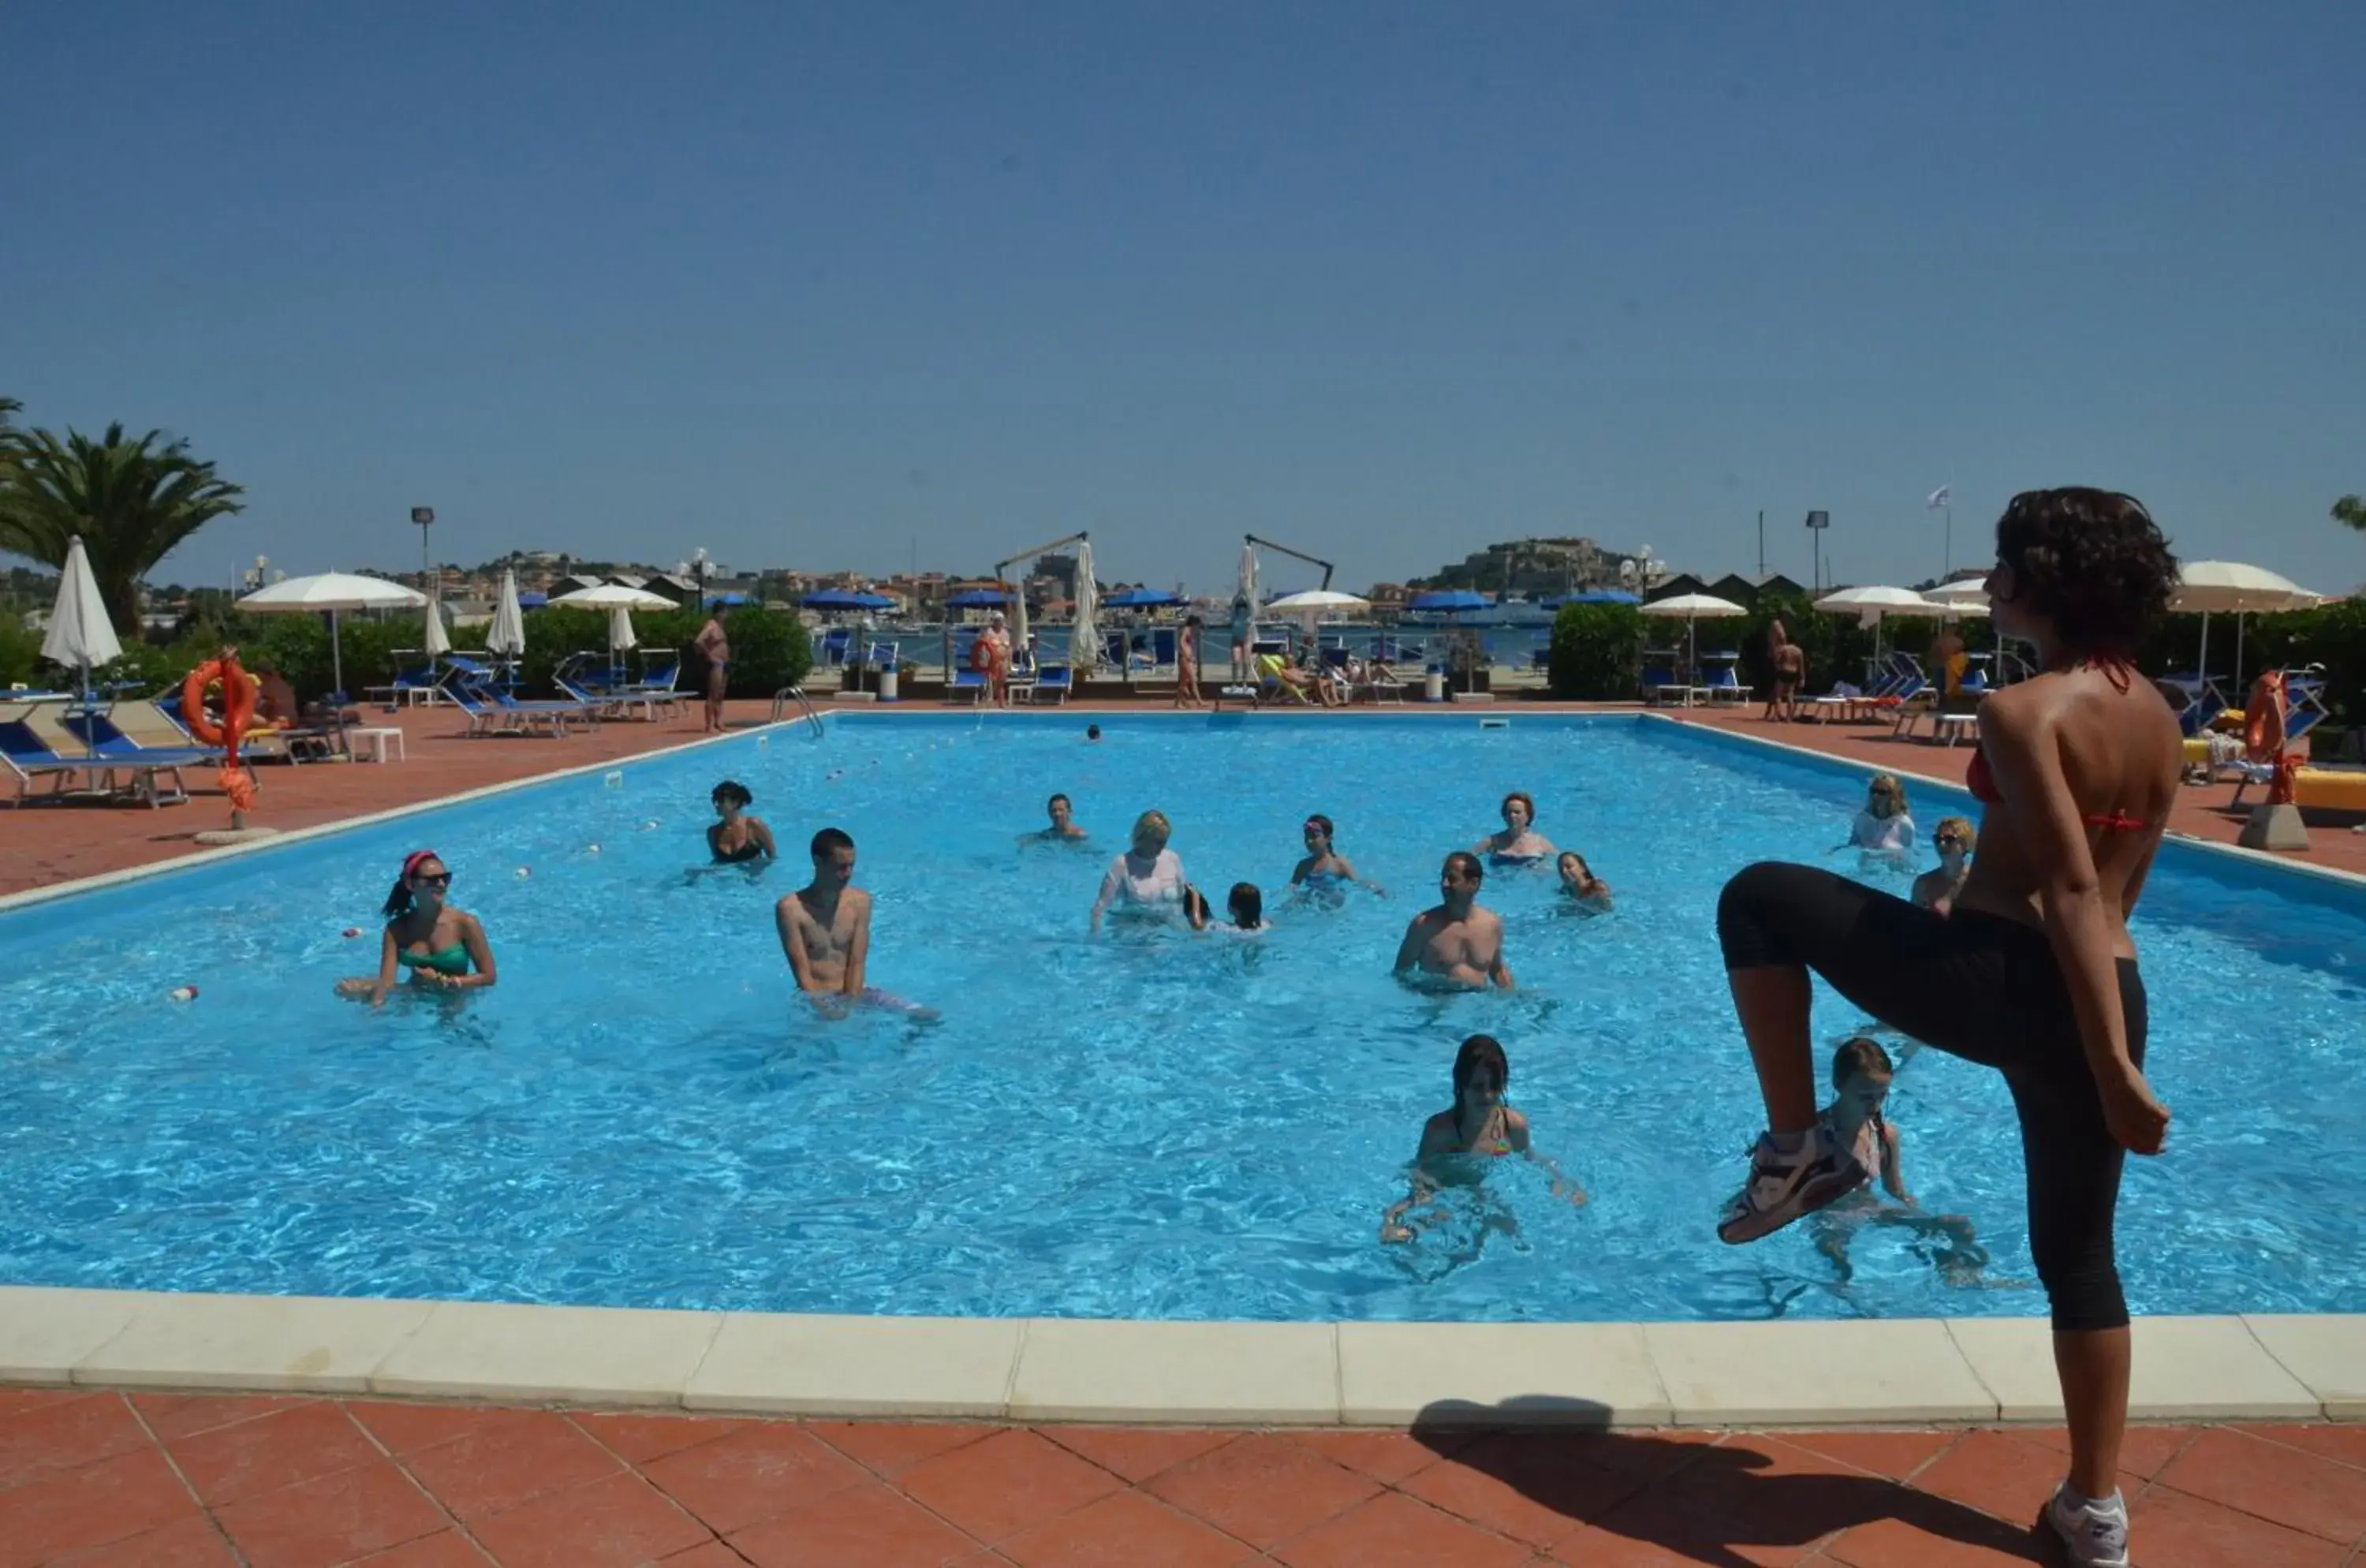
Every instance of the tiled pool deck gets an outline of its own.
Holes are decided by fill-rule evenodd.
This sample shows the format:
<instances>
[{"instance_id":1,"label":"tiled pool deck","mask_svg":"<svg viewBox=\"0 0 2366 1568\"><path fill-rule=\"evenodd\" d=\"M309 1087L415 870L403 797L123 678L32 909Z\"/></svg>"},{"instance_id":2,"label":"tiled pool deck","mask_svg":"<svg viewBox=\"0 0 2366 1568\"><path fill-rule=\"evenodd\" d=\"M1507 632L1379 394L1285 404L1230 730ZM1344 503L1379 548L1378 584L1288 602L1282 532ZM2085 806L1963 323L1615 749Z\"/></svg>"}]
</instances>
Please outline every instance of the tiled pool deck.
<instances>
[{"instance_id":1,"label":"tiled pool deck","mask_svg":"<svg viewBox=\"0 0 2366 1568\"><path fill-rule=\"evenodd\" d=\"M1951 1563L2030 1560L2026 1523L2062 1469L2059 1434L2040 1424L2059 1418L2044 1325L2025 1320L1634 1325L1150 1324L802 1317L0 1289L0 1563L160 1564L761 1563ZM2126 1474L2144 1564L2358 1564L2366 1550L2366 1317L2142 1319L2133 1411L2155 1426L2132 1437ZM565 743L439 741L448 716L418 715L413 763L275 771L265 820L310 827L693 739L695 726L613 726ZM166 860L186 852L206 802L175 812L32 811L6 817L0 891ZM1924 776L1958 779L1969 753L1723 715L1698 721ZM2308 864L2366 870L2366 840L2318 831ZM2224 842L2235 826L2197 799L2174 825ZM407 1397L510 1401L513 1407L395 1404Z\"/></svg>"},{"instance_id":2,"label":"tiled pool deck","mask_svg":"<svg viewBox=\"0 0 2366 1568\"><path fill-rule=\"evenodd\" d=\"M2045 1561L2028 1527L2065 1462L2059 1429L1549 1432L1255 1430L749 1419L344 1400L0 1389L0 1565L75 1564L84 1568L320 1568L354 1562L383 1568L615 1568L654 1562L676 1568L1192 1567L1277 1562L1299 1568L1822 1563L1907 1568ZM2342 1568L2366 1547L2366 1426L2145 1427L2130 1433L2122 1481L2146 1568Z\"/></svg>"}]
</instances>

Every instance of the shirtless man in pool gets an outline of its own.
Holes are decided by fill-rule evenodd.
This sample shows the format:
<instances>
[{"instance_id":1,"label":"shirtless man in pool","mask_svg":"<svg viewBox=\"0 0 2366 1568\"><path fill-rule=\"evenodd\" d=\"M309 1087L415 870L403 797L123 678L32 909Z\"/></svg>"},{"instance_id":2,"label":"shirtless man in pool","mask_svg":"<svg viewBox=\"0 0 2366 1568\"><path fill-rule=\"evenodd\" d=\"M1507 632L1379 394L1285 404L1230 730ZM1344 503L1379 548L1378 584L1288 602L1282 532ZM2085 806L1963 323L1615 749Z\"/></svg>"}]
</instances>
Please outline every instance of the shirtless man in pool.
<instances>
[{"instance_id":1,"label":"shirtless man in pool","mask_svg":"<svg viewBox=\"0 0 2366 1568\"><path fill-rule=\"evenodd\" d=\"M1484 872L1477 857L1465 851L1448 855L1440 877L1441 904L1418 915L1408 926L1392 967L1400 979L1418 976L1423 983L1466 988L1514 989L1514 978L1503 957L1503 928L1500 917L1476 904Z\"/></svg>"},{"instance_id":2,"label":"shirtless man in pool","mask_svg":"<svg viewBox=\"0 0 2366 1568\"><path fill-rule=\"evenodd\" d=\"M809 886L777 901L776 924L781 942L800 989L819 1011L837 1016L859 1003L907 1013L919 1019L933 1019L934 1011L865 985L872 908L871 896L851 886L857 854L851 837L839 829L826 828L816 833L809 847L815 874Z\"/></svg>"}]
</instances>

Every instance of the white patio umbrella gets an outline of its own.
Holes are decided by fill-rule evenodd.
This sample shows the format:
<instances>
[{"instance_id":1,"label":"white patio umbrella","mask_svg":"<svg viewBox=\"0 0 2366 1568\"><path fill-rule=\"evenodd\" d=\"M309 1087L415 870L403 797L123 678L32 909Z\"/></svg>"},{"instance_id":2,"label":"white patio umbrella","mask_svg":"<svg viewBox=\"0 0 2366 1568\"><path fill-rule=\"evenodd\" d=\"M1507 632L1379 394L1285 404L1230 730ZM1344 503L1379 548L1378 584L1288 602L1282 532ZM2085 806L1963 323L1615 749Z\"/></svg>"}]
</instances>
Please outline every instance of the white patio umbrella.
<instances>
[{"instance_id":1,"label":"white patio umbrella","mask_svg":"<svg viewBox=\"0 0 2366 1568\"><path fill-rule=\"evenodd\" d=\"M1008 624L1014 658L1028 657L1031 631L1023 580L1008 592Z\"/></svg>"},{"instance_id":2,"label":"white patio umbrella","mask_svg":"<svg viewBox=\"0 0 2366 1568\"><path fill-rule=\"evenodd\" d=\"M1813 607L1819 611L1857 614L1864 624L1874 626L1888 616L1935 616L1947 613L1946 607L1912 590L1886 586L1865 586L1840 591L1815 602Z\"/></svg>"},{"instance_id":3,"label":"white patio umbrella","mask_svg":"<svg viewBox=\"0 0 2366 1568\"><path fill-rule=\"evenodd\" d=\"M505 570L494 615L485 640L488 650L498 657L517 659L523 653L525 644L523 617L513 570Z\"/></svg>"},{"instance_id":4,"label":"white patio umbrella","mask_svg":"<svg viewBox=\"0 0 2366 1568\"><path fill-rule=\"evenodd\" d=\"M1877 668L1882 655L1881 627L1886 619L1898 616L1938 617L1949 613L1947 608L1911 590L1881 585L1845 589L1815 602L1813 607L1822 612L1857 615L1861 626L1875 631L1874 662Z\"/></svg>"},{"instance_id":5,"label":"white patio umbrella","mask_svg":"<svg viewBox=\"0 0 2366 1568\"><path fill-rule=\"evenodd\" d=\"M1250 607L1253 618L1257 610L1259 580L1258 558L1254 544L1244 543L1238 567L1237 595L1245 599Z\"/></svg>"},{"instance_id":6,"label":"white patio umbrella","mask_svg":"<svg viewBox=\"0 0 2366 1568\"><path fill-rule=\"evenodd\" d=\"M629 609L620 604L612 609L610 617L609 644L612 653L621 653L637 647L637 636L632 621Z\"/></svg>"},{"instance_id":7,"label":"white patio umbrella","mask_svg":"<svg viewBox=\"0 0 2366 1568\"><path fill-rule=\"evenodd\" d=\"M77 536L72 538L41 651L46 660L78 670L84 707L92 699L92 671L120 657L122 650L90 569L82 539Z\"/></svg>"},{"instance_id":8,"label":"white patio umbrella","mask_svg":"<svg viewBox=\"0 0 2366 1568\"><path fill-rule=\"evenodd\" d=\"M335 696L344 696L339 615L344 612L422 608L430 603L426 595L406 586L382 579L344 573L331 572L282 580L236 602L239 608L249 612L289 614L326 613L330 618Z\"/></svg>"},{"instance_id":9,"label":"white patio umbrella","mask_svg":"<svg viewBox=\"0 0 2366 1568\"><path fill-rule=\"evenodd\" d=\"M1310 640L1315 637L1318 621L1324 614L1348 614L1371 608L1369 601L1343 592L1325 590L1308 590L1278 598L1264 607L1267 614L1300 615L1302 619Z\"/></svg>"},{"instance_id":10,"label":"white patio umbrella","mask_svg":"<svg viewBox=\"0 0 2366 1568\"><path fill-rule=\"evenodd\" d=\"M1746 617L1749 612L1744 606L1713 595L1688 592L1650 602L1639 606L1641 615L1656 618L1683 619L1686 626L1688 665L1695 662L1696 622L1699 619L1716 619Z\"/></svg>"},{"instance_id":11,"label":"white patio umbrella","mask_svg":"<svg viewBox=\"0 0 2366 1568\"><path fill-rule=\"evenodd\" d=\"M2196 673L2208 680L2207 653L2210 617L2214 614L2235 614L2238 618L2238 651L2235 682L2240 688L2240 654L2244 618L2249 614L2309 608L2322 602L2322 598L2276 572L2246 563L2211 560L2183 563L2180 582L2169 602L2172 611L2202 614L2203 625Z\"/></svg>"},{"instance_id":12,"label":"white patio umbrella","mask_svg":"<svg viewBox=\"0 0 2366 1568\"><path fill-rule=\"evenodd\" d=\"M567 593L546 601L550 606L611 610L620 607L627 609L668 610L676 608L675 601L661 595L619 584L608 583Z\"/></svg>"},{"instance_id":13,"label":"white patio umbrella","mask_svg":"<svg viewBox=\"0 0 2366 1568\"><path fill-rule=\"evenodd\" d=\"M1987 615L1989 596L1981 580L1963 579L1939 586L1921 595L1930 603L1940 605L1952 615Z\"/></svg>"},{"instance_id":14,"label":"white patio umbrella","mask_svg":"<svg viewBox=\"0 0 2366 1568\"><path fill-rule=\"evenodd\" d=\"M1303 614L1330 612L1349 613L1370 608L1369 602L1358 596L1337 591L1308 590L1278 598L1264 607L1267 612L1279 614Z\"/></svg>"},{"instance_id":15,"label":"white patio umbrella","mask_svg":"<svg viewBox=\"0 0 2366 1568\"><path fill-rule=\"evenodd\" d=\"M1092 552L1089 541L1078 541L1076 550L1076 590L1069 656L1073 680L1081 680L1085 673L1098 664L1100 657L1097 624L1098 599Z\"/></svg>"}]
</instances>

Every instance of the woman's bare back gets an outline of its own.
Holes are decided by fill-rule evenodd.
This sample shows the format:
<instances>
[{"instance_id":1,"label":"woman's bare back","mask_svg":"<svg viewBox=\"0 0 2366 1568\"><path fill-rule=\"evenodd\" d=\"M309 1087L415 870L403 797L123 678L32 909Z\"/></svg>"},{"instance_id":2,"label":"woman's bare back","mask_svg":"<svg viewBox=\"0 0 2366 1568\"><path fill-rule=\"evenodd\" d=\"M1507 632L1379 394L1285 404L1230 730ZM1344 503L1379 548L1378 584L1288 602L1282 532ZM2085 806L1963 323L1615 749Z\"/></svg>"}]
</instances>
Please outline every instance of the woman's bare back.
<instances>
[{"instance_id":1,"label":"woman's bare back","mask_svg":"<svg viewBox=\"0 0 2366 1568\"><path fill-rule=\"evenodd\" d=\"M2086 667L2045 674L1988 696L1979 710L1987 765L2003 790L2013 792L2006 777L2021 772L2020 756L2039 779L2056 770L2083 826L2101 900L2112 918L2115 953L2128 957L2134 951L2125 930L2177 794L2182 758L2180 735L2174 715L2154 687L2140 678L2121 682L2105 669ZM2039 897L2056 868L2042 863L2035 835L2047 803L2041 797L1994 804L1985 815L1977 855L1955 908L1982 910L2034 924L2043 922Z\"/></svg>"}]
</instances>

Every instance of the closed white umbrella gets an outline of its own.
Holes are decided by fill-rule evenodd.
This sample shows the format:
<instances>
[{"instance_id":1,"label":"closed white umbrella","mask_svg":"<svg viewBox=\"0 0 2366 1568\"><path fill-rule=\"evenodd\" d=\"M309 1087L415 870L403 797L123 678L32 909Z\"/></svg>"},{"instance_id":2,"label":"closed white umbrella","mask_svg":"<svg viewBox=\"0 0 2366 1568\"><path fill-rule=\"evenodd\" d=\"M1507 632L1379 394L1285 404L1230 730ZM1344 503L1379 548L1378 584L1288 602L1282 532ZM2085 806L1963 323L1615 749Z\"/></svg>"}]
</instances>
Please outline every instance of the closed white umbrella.
<instances>
[{"instance_id":1,"label":"closed white umbrella","mask_svg":"<svg viewBox=\"0 0 2366 1568\"><path fill-rule=\"evenodd\" d=\"M488 650L498 657L515 658L522 655L525 643L523 615L513 570L505 569L494 615L487 635L486 645Z\"/></svg>"},{"instance_id":2,"label":"closed white umbrella","mask_svg":"<svg viewBox=\"0 0 2366 1568\"><path fill-rule=\"evenodd\" d=\"M426 594L387 580L351 574L332 572L283 580L237 601L238 607L253 613L281 614L327 613L330 619L336 700L344 698L339 617L343 612L422 608L429 604Z\"/></svg>"},{"instance_id":3,"label":"closed white umbrella","mask_svg":"<svg viewBox=\"0 0 2366 1568\"><path fill-rule=\"evenodd\" d=\"M43 659L79 671L85 705L91 694L90 671L120 657L122 650L90 569L82 539L73 536L41 649Z\"/></svg>"},{"instance_id":4,"label":"closed white umbrella","mask_svg":"<svg viewBox=\"0 0 2366 1568\"><path fill-rule=\"evenodd\" d=\"M445 626L440 604L431 603L425 614L424 622L423 650L431 660L442 657L450 651L451 645Z\"/></svg>"},{"instance_id":5,"label":"closed white umbrella","mask_svg":"<svg viewBox=\"0 0 2366 1568\"><path fill-rule=\"evenodd\" d=\"M1023 580L1012 588L1008 594L1009 605L1009 628L1014 657L1028 657L1031 633Z\"/></svg>"},{"instance_id":6,"label":"closed white umbrella","mask_svg":"<svg viewBox=\"0 0 2366 1568\"><path fill-rule=\"evenodd\" d=\"M1237 595L1247 601L1253 616L1257 607L1258 585L1258 558L1254 544L1244 543L1238 567Z\"/></svg>"},{"instance_id":7,"label":"closed white umbrella","mask_svg":"<svg viewBox=\"0 0 2366 1568\"><path fill-rule=\"evenodd\" d=\"M613 608L610 615L609 643L612 653L621 653L637 647L637 638L628 608L620 604Z\"/></svg>"},{"instance_id":8,"label":"closed white umbrella","mask_svg":"<svg viewBox=\"0 0 2366 1568\"><path fill-rule=\"evenodd\" d=\"M1073 678L1079 679L1100 661L1097 621L1098 600L1092 550L1088 541L1079 541L1076 550L1076 587L1070 652Z\"/></svg>"}]
</instances>

